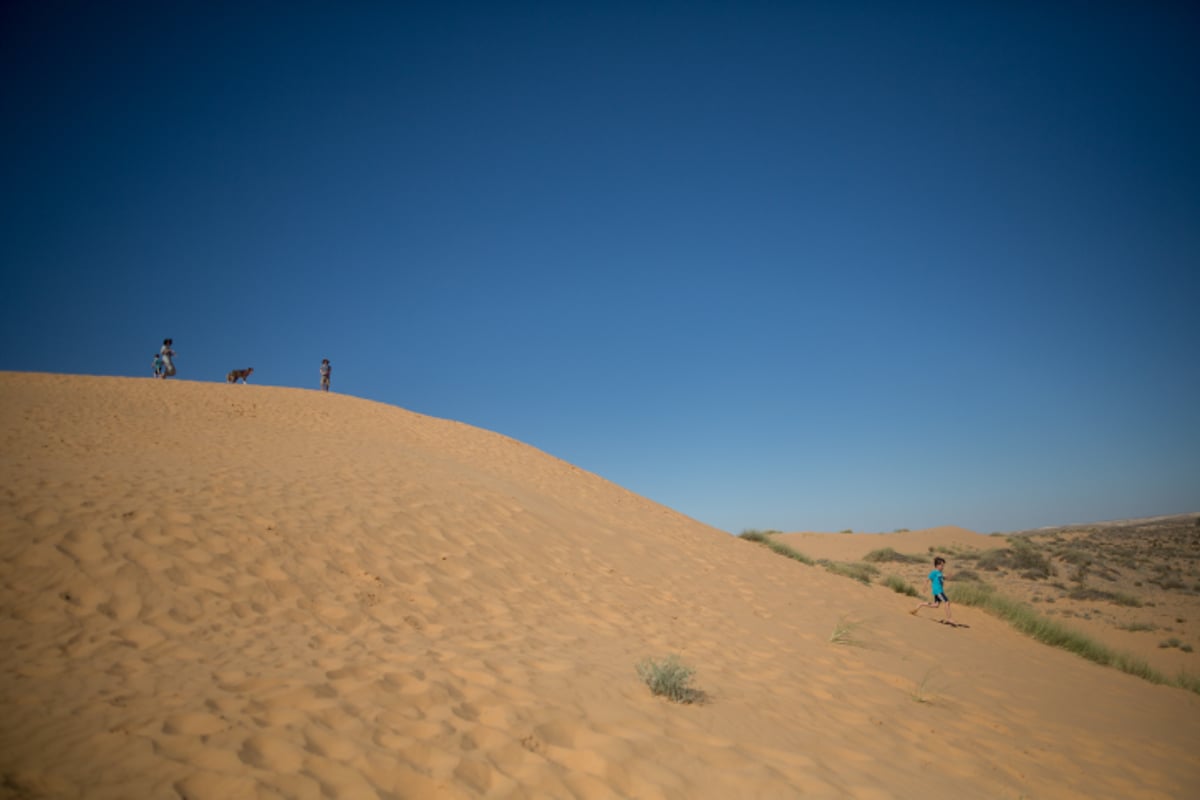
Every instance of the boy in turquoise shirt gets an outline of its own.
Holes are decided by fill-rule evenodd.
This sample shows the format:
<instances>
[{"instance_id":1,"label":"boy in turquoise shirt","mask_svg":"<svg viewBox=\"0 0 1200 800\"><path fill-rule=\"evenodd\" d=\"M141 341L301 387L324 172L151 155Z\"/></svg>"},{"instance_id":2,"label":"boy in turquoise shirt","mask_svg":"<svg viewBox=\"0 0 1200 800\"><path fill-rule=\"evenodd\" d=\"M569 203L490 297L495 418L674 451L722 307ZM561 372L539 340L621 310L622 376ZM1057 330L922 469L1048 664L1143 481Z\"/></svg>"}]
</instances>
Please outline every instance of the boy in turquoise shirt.
<instances>
[{"instance_id":1,"label":"boy in turquoise shirt","mask_svg":"<svg viewBox=\"0 0 1200 800\"><path fill-rule=\"evenodd\" d=\"M946 621L953 623L950 607L950 602L944 590L944 577L942 569L945 564L945 559L939 556L934 559L934 568L929 574L927 578L931 585L933 603L921 603L909 613L916 615L921 607L939 608L943 602L946 606Z\"/></svg>"}]
</instances>

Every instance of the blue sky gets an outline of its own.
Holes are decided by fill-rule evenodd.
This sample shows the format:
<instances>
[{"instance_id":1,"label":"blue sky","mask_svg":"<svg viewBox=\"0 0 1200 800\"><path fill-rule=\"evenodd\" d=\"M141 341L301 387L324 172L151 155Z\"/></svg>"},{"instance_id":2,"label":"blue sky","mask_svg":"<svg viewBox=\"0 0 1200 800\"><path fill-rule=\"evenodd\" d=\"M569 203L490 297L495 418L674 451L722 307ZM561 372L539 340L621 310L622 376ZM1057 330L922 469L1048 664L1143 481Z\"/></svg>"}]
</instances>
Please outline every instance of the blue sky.
<instances>
[{"instance_id":1,"label":"blue sky","mask_svg":"<svg viewBox=\"0 0 1200 800\"><path fill-rule=\"evenodd\" d=\"M756 528L881 531L953 523L984 532L1200 509L1200 46L1200 11L1188 4L1072 3L50 3L28 1L0 7L0 166L2 173L0 369L145 376L161 339L174 338L181 379L222 381L229 368L255 366L255 383L316 388L319 359L332 360L334 390L500 431L726 531Z\"/></svg>"}]
</instances>

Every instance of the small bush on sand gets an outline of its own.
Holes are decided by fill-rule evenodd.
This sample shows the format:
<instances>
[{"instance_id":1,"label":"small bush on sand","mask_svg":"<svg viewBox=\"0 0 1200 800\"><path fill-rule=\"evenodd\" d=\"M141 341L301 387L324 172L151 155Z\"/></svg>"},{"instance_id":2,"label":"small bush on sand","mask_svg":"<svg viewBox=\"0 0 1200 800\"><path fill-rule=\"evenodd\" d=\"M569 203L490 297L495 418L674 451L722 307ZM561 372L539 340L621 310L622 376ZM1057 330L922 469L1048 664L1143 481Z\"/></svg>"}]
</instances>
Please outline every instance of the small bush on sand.
<instances>
[{"instance_id":1,"label":"small bush on sand","mask_svg":"<svg viewBox=\"0 0 1200 800\"><path fill-rule=\"evenodd\" d=\"M660 663L646 658L635 666L638 675L649 688L654 695L663 696L674 702L687 704L701 702L704 698L703 692L691 686L694 670L680 662L677 656L671 655Z\"/></svg>"},{"instance_id":2,"label":"small bush on sand","mask_svg":"<svg viewBox=\"0 0 1200 800\"><path fill-rule=\"evenodd\" d=\"M814 560L787 545L772 538L778 531L745 530L740 534L739 538L762 544L776 553L811 566L815 564Z\"/></svg>"},{"instance_id":3,"label":"small bush on sand","mask_svg":"<svg viewBox=\"0 0 1200 800\"><path fill-rule=\"evenodd\" d=\"M920 595L917 589L900 577L895 575L888 575L883 582L883 585L898 593L919 598Z\"/></svg>"},{"instance_id":4,"label":"small bush on sand","mask_svg":"<svg viewBox=\"0 0 1200 800\"><path fill-rule=\"evenodd\" d=\"M863 561L878 563L886 562L907 563L925 563L926 559L922 556L901 554L892 548L888 547L874 550L863 556Z\"/></svg>"},{"instance_id":5,"label":"small bush on sand","mask_svg":"<svg viewBox=\"0 0 1200 800\"><path fill-rule=\"evenodd\" d=\"M981 569L992 571L1007 569L1020 571L1023 577L1034 580L1045 579L1057 573L1050 561L1026 539L1010 539L1010 547L985 552L978 559L977 566Z\"/></svg>"},{"instance_id":6,"label":"small bush on sand","mask_svg":"<svg viewBox=\"0 0 1200 800\"><path fill-rule=\"evenodd\" d=\"M1093 561L1092 555L1085 551L1077 548L1068 548L1061 556L1063 560L1072 565L1090 565Z\"/></svg>"},{"instance_id":7,"label":"small bush on sand","mask_svg":"<svg viewBox=\"0 0 1200 800\"><path fill-rule=\"evenodd\" d=\"M1007 550L999 549L984 552L978 559L977 564L979 569L991 571L996 571L1009 567L1009 562L1007 556Z\"/></svg>"},{"instance_id":8,"label":"small bush on sand","mask_svg":"<svg viewBox=\"0 0 1200 800\"><path fill-rule=\"evenodd\" d=\"M1012 540L1011 561L1013 568L1022 571L1022 577L1032 579L1043 579L1055 574L1055 569L1048 559L1027 540L1023 539Z\"/></svg>"}]
</instances>

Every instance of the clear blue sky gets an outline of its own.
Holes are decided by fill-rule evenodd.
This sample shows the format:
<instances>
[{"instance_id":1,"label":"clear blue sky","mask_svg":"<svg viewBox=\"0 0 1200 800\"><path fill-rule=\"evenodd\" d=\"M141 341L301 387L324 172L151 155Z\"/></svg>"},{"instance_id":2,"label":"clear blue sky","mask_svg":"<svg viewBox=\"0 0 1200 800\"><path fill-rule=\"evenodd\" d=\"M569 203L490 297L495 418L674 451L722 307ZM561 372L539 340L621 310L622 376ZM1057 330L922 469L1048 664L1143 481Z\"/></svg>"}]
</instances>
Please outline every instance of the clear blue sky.
<instances>
[{"instance_id":1,"label":"clear blue sky","mask_svg":"<svg viewBox=\"0 0 1200 800\"><path fill-rule=\"evenodd\" d=\"M1 264L0 369L144 376L163 337L174 338L181 378L222 382L229 368L255 366L254 383L315 388L320 358L333 361L333 389L505 433L726 531L746 528L887 530L956 523L983 532L1200 509L1200 10L1186 3L358 3L69 3L28 0L0 5Z\"/></svg>"}]
</instances>

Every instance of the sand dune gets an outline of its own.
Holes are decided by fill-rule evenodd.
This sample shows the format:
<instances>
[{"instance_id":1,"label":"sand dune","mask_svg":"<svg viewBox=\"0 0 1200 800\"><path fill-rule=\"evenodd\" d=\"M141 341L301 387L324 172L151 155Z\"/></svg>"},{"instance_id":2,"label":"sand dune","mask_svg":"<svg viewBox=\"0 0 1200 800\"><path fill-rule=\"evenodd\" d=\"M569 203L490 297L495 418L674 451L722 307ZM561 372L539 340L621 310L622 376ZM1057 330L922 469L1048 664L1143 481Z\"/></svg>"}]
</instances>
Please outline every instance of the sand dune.
<instances>
[{"instance_id":1,"label":"sand dune","mask_svg":"<svg viewBox=\"0 0 1200 800\"><path fill-rule=\"evenodd\" d=\"M925 553L934 547L964 548L983 551L1002 546L1005 540L994 537L985 536L957 526L942 526L924 530L889 533L856 533L852 535L806 532L785 534L780 537L781 541L813 558L845 561L858 560L875 549L890 548L902 553Z\"/></svg>"},{"instance_id":2,"label":"sand dune","mask_svg":"<svg viewBox=\"0 0 1200 800\"><path fill-rule=\"evenodd\" d=\"M1024 638L996 620L964 607L959 630L908 615L911 599L792 561L706 526L504 436L350 397L274 387L0 373L1 530L0 797L173 798L630 798L1194 797L1200 789L1200 697L1098 666ZM634 672L635 662L675 653L694 669L707 703L681 706L652 695ZM856 647L829 641L839 623L855 623Z\"/></svg>"}]
</instances>

